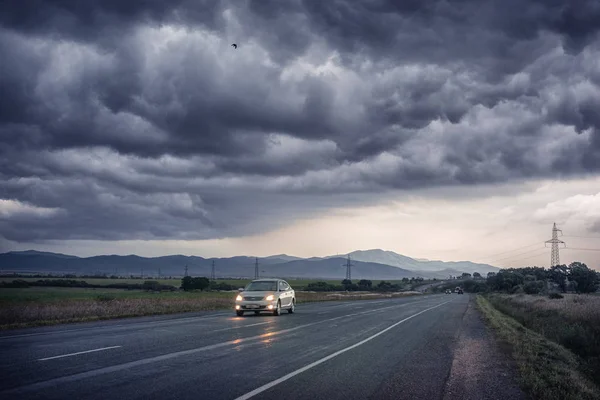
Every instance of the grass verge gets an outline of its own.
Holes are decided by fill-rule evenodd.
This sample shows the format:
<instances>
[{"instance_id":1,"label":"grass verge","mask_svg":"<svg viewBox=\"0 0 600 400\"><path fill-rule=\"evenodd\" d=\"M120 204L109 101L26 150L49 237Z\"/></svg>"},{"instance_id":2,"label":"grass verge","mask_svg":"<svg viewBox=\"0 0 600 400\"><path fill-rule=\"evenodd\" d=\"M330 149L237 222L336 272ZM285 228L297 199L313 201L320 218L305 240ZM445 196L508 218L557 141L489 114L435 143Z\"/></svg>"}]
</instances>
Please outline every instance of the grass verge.
<instances>
[{"instance_id":1,"label":"grass verge","mask_svg":"<svg viewBox=\"0 0 600 400\"><path fill-rule=\"evenodd\" d=\"M501 342L508 345L520 371L520 382L524 391L534 399L555 400L575 400L600 399L600 394L597 387L580 371L581 361L577 356L563 347L528 329L512 318L496 309L487 299L478 294L477 299L478 307L491 327L496 331Z\"/></svg>"},{"instance_id":2,"label":"grass verge","mask_svg":"<svg viewBox=\"0 0 600 400\"><path fill-rule=\"evenodd\" d=\"M156 293L140 291L130 291L114 289L64 288L42 287L0 289L0 330L58 324L143 316L227 309L233 309L236 292L168 292ZM348 300L364 300L410 296L416 293L356 293L344 294L297 292L297 303Z\"/></svg>"}]
</instances>

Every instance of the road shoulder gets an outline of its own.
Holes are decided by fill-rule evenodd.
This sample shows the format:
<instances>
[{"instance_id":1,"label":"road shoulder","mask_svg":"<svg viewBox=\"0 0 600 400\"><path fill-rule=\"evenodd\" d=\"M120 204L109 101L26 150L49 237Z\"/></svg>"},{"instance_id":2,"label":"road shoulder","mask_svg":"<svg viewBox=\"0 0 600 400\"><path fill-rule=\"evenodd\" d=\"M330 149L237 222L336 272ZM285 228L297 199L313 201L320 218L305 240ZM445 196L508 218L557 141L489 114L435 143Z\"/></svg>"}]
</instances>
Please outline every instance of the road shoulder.
<instances>
[{"instance_id":1,"label":"road shoulder","mask_svg":"<svg viewBox=\"0 0 600 400\"><path fill-rule=\"evenodd\" d=\"M515 364L499 347L493 333L485 324L475 304L475 298L471 297L466 311L463 317L462 325L456 346L450 374L446 383L443 398L448 400L453 399L472 400L515 399L526 399L526 396L517 384L517 373Z\"/></svg>"}]
</instances>

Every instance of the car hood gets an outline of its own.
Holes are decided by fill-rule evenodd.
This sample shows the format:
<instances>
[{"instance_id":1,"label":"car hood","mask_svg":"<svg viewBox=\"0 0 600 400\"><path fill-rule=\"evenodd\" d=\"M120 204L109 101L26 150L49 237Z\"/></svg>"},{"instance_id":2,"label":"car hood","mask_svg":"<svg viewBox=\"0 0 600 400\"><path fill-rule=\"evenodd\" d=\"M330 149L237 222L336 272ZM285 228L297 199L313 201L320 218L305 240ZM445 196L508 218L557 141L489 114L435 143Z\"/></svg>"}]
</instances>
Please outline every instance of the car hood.
<instances>
[{"instance_id":1,"label":"car hood","mask_svg":"<svg viewBox=\"0 0 600 400\"><path fill-rule=\"evenodd\" d=\"M263 298L269 295L276 295L276 292L270 291L245 291L240 293L241 296L245 298L248 297L259 297Z\"/></svg>"}]
</instances>

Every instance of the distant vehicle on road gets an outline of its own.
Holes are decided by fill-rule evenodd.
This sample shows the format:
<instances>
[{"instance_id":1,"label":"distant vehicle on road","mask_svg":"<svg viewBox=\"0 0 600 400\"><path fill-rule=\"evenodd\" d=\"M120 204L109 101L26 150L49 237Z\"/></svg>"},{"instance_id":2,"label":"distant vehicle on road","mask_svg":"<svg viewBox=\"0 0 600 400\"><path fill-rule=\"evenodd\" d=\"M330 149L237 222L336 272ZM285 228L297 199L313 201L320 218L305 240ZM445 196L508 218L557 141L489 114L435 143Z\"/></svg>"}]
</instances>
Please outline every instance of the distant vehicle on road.
<instances>
[{"instance_id":1,"label":"distant vehicle on road","mask_svg":"<svg viewBox=\"0 0 600 400\"><path fill-rule=\"evenodd\" d=\"M243 316L245 312L254 312L257 316L261 312L272 312L274 316L279 316L285 308L290 314L294 313L296 303L295 292L286 281L278 279L259 279L251 282L243 289L241 289L235 300L235 308L237 316Z\"/></svg>"},{"instance_id":2,"label":"distant vehicle on road","mask_svg":"<svg viewBox=\"0 0 600 400\"><path fill-rule=\"evenodd\" d=\"M450 289L446 289L445 293L448 294L452 294L452 291Z\"/></svg>"},{"instance_id":3,"label":"distant vehicle on road","mask_svg":"<svg viewBox=\"0 0 600 400\"><path fill-rule=\"evenodd\" d=\"M458 289L458 293L457 291L458 294L463 294L463 290L462 289Z\"/></svg>"}]
</instances>

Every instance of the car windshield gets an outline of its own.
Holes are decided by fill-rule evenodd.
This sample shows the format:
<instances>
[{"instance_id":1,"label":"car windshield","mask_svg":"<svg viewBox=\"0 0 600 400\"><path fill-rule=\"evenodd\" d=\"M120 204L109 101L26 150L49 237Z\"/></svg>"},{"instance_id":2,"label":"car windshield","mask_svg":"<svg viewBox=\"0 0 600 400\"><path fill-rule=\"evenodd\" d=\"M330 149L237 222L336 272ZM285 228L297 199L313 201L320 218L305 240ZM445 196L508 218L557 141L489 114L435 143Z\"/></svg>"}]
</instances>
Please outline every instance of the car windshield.
<instances>
[{"instance_id":1,"label":"car windshield","mask_svg":"<svg viewBox=\"0 0 600 400\"><path fill-rule=\"evenodd\" d=\"M276 291L277 289L277 282L275 281L254 281L256 282L252 282L246 287L245 291Z\"/></svg>"}]
</instances>

